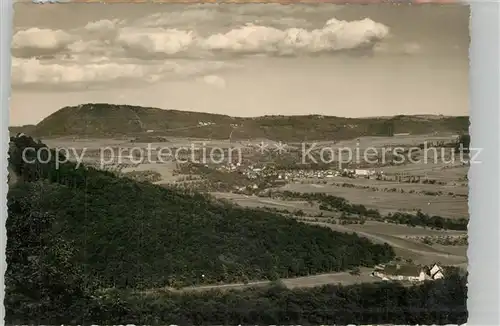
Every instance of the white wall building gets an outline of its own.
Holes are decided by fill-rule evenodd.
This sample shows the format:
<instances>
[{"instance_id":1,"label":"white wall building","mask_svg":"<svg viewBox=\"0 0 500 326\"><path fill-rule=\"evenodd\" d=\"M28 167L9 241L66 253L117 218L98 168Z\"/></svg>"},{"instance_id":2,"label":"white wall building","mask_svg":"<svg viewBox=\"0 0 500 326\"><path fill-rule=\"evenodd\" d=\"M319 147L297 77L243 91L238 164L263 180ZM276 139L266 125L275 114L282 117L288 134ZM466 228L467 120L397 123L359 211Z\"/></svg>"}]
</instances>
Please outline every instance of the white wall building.
<instances>
[{"instance_id":1,"label":"white wall building","mask_svg":"<svg viewBox=\"0 0 500 326\"><path fill-rule=\"evenodd\" d=\"M435 264L434 264L430 270L430 277L435 280L444 278L444 272L442 268L439 265Z\"/></svg>"},{"instance_id":2,"label":"white wall building","mask_svg":"<svg viewBox=\"0 0 500 326\"><path fill-rule=\"evenodd\" d=\"M355 175L358 176L370 176L375 174L375 171L362 169L355 169L354 172Z\"/></svg>"}]
</instances>

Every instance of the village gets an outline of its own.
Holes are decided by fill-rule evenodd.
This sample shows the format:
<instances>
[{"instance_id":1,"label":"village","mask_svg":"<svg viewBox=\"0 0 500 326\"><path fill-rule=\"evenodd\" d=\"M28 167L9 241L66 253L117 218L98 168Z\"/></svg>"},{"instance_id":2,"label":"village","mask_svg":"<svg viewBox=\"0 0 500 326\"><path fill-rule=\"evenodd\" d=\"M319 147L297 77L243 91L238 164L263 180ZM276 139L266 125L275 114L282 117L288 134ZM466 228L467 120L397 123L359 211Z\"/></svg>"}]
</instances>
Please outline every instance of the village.
<instances>
[{"instance_id":1,"label":"village","mask_svg":"<svg viewBox=\"0 0 500 326\"><path fill-rule=\"evenodd\" d=\"M349 169L345 168L341 170L331 169L322 170L308 169L276 169L272 167L267 167L266 165L260 166L249 165L243 168L239 163L235 164L231 164L219 167L216 170L229 172L238 171L250 179L257 179L262 177L266 178L270 177L274 177L279 180L293 181L295 180L307 178L332 178L340 176L353 178L357 177L372 178L374 179L382 177L383 173L378 173L374 170L360 169Z\"/></svg>"}]
</instances>

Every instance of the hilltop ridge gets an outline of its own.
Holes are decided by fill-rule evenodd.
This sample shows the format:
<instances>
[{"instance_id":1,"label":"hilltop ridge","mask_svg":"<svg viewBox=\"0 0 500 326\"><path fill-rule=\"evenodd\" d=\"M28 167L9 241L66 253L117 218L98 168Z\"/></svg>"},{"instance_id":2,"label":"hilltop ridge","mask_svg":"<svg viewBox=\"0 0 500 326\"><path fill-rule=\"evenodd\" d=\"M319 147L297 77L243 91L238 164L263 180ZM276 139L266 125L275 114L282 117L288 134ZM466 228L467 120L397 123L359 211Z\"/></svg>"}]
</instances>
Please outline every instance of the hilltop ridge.
<instances>
[{"instance_id":1,"label":"hilltop ridge","mask_svg":"<svg viewBox=\"0 0 500 326\"><path fill-rule=\"evenodd\" d=\"M467 133L469 125L469 118L464 116L454 117L421 115L411 116L400 115L392 117L348 118L334 116L316 115L288 116L278 115L247 118L217 114L175 110L136 106L99 103L89 103L65 107L50 115L34 126L11 127L11 131L24 132L39 137L75 136L96 137L130 136L146 133L164 136L221 139L228 139L230 135L234 139L249 139L264 138L283 141L334 140L350 139L363 136L391 136L398 133L423 134L438 133Z\"/></svg>"}]
</instances>

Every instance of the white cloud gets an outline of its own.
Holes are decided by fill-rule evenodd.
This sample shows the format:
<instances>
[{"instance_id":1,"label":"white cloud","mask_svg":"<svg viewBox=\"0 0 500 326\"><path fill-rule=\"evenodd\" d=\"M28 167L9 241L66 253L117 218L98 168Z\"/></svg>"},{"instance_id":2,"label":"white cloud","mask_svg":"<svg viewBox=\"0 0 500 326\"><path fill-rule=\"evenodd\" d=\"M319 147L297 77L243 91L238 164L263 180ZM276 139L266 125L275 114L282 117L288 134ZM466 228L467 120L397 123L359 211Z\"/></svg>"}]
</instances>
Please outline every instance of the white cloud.
<instances>
[{"instance_id":1,"label":"white cloud","mask_svg":"<svg viewBox=\"0 0 500 326\"><path fill-rule=\"evenodd\" d=\"M13 83L18 84L33 84L37 83L50 84L95 82L96 83L123 78L132 78L143 77L154 72L146 66L142 66L133 64L119 64L110 62L102 63L76 64L52 64L42 63L38 60L34 59L17 59L13 61Z\"/></svg>"},{"instance_id":2,"label":"white cloud","mask_svg":"<svg viewBox=\"0 0 500 326\"><path fill-rule=\"evenodd\" d=\"M87 31L99 33L99 34L108 31L115 31L118 26L120 22L118 19L110 20L104 19L106 20L101 20L93 22L90 22L83 28L87 30Z\"/></svg>"},{"instance_id":3,"label":"white cloud","mask_svg":"<svg viewBox=\"0 0 500 326\"><path fill-rule=\"evenodd\" d=\"M23 57L50 54L56 53L66 49L68 45L74 41L76 37L62 30L57 30L33 28L28 28L30 29L17 31L13 36L12 44L12 48L14 55Z\"/></svg>"},{"instance_id":4,"label":"white cloud","mask_svg":"<svg viewBox=\"0 0 500 326\"><path fill-rule=\"evenodd\" d=\"M349 22L332 19L327 22L323 28L309 31L304 29L296 28L281 30L264 26L258 26L248 25L228 32L224 34L218 34L210 36L201 43L203 48L213 50L224 50L238 52L264 53L282 55L305 53L329 52L353 49L373 44L385 38L389 32L388 27L368 19Z\"/></svg>"},{"instance_id":5,"label":"white cloud","mask_svg":"<svg viewBox=\"0 0 500 326\"><path fill-rule=\"evenodd\" d=\"M195 53L199 55L216 52L227 52L235 54L261 53L271 55L279 55L302 54L354 49L373 44L385 38L390 30L384 25L368 19L350 22L331 19L320 29L309 30L298 28L279 29L272 27L256 25L248 25L232 29L225 33L218 33L203 37L192 31L160 28L144 28L140 29L126 28L121 30L117 39L117 43L132 52L147 55L157 54L172 55L188 52Z\"/></svg>"},{"instance_id":6,"label":"white cloud","mask_svg":"<svg viewBox=\"0 0 500 326\"><path fill-rule=\"evenodd\" d=\"M136 84L145 83L151 83L166 79L190 78L192 76L202 75L208 72L217 71L225 66L220 62L189 62L161 61L154 64L130 63L119 61L110 61L107 57L91 58L86 61L81 60L77 62L61 63L50 63L35 59L25 59L13 58L12 65L12 81L14 86L23 86L37 85L43 87L48 87L55 85L63 87L85 84L96 87L104 83L108 84L117 81L128 81ZM217 83L220 87L221 82L208 78L209 82Z\"/></svg>"},{"instance_id":7,"label":"white cloud","mask_svg":"<svg viewBox=\"0 0 500 326\"><path fill-rule=\"evenodd\" d=\"M316 54L371 47L389 36L389 27L369 19L346 21L330 19L321 27L314 18L321 7L301 7L274 5L244 6L180 6L170 12L152 15L132 21L122 21L117 19L93 21L83 26L65 31L35 28L17 31L14 35L12 44L13 54L13 85L25 85L101 84L121 80L135 80L141 82L155 82L160 80L203 76L203 82L221 88L225 88L225 80L220 75L220 69L233 68L230 64L217 61L233 56L251 55L282 56ZM325 8L327 15L332 14L338 7ZM406 48L407 52L416 51L414 46ZM273 25L270 18L281 22ZM318 28L305 28L313 24ZM215 17L224 19L214 22ZM200 27L197 22L207 23ZM211 24L216 27L207 28Z\"/></svg>"},{"instance_id":8,"label":"white cloud","mask_svg":"<svg viewBox=\"0 0 500 326\"><path fill-rule=\"evenodd\" d=\"M202 81L211 86L213 86L220 89L224 89L226 87L226 83L225 79L215 75L207 75L202 78Z\"/></svg>"},{"instance_id":9,"label":"white cloud","mask_svg":"<svg viewBox=\"0 0 500 326\"><path fill-rule=\"evenodd\" d=\"M108 56L117 55L144 58L165 58L183 54L198 57L214 56L221 52L233 54L242 54L257 53L271 55L285 55L304 54L354 49L374 44L384 39L389 33L388 27L369 19L349 22L331 19L321 28L309 30L301 28L291 28L281 29L269 26L250 24L233 28L228 31L201 36L197 31L171 28L153 27L122 27L118 21L105 20L88 23L81 32L75 30L70 33L64 31L33 28L17 32L14 36L13 48L23 52L20 57L36 56L42 54L62 52L82 53L87 52L93 55Z\"/></svg>"},{"instance_id":10,"label":"white cloud","mask_svg":"<svg viewBox=\"0 0 500 326\"><path fill-rule=\"evenodd\" d=\"M183 31L175 29L149 28L143 29L124 28L120 32L116 40L117 44L131 51L138 51L146 55L151 54L162 53L167 55L171 55L187 51L191 45L195 44L196 37L195 33L190 31Z\"/></svg>"}]
</instances>

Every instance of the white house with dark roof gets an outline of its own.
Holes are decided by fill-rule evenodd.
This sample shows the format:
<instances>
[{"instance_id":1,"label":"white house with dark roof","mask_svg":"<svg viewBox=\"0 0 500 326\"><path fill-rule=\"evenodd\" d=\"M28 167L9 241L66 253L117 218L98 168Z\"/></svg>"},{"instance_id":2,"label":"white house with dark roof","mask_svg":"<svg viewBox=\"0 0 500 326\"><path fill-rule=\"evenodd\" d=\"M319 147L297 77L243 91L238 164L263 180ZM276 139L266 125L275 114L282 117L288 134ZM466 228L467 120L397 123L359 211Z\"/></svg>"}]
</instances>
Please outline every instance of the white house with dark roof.
<instances>
[{"instance_id":1,"label":"white house with dark roof","mask_svg":"<svg viewBox=\"0 0 500 326\"><path fill-rule=\"evenodd\" d=\"M434 280L440 279L444 278L444 272L442 268L437 264L436 263L430 268L429 273L430 277Z\"/></svg>"}]
</instances>

